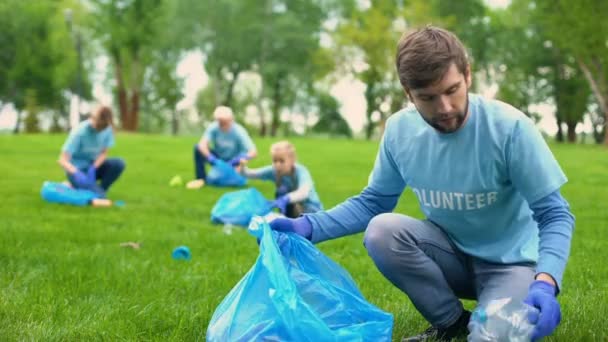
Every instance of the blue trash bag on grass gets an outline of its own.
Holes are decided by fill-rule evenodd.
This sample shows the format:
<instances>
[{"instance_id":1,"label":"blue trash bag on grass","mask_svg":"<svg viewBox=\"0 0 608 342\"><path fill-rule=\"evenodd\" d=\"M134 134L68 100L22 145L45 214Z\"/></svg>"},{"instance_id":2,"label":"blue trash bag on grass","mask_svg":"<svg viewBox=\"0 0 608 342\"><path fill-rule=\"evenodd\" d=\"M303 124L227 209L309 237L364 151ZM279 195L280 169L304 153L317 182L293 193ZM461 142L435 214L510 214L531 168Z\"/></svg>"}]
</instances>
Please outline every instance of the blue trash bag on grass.
<instances>
[{"instance_id":1,"label":"blue trash bag on grass","mask_svg":"<svg viewBox=\"0 0 608 342\"><path fill-rule=\"evenodd\" d=\"M391 341L392 336L393 316L383 311L366 301L347 272L323 254L307 240L295 234L272 231L264 219L255 216L249 227L249 232L260 239L260 254L254 265L224 299L218 307L211 319L206 336L207 341L331 341Z\"/></svg>"},{"instance_id":2,"label":"blue trash bag on grass","mask_svg":"<svg viewBox=\"0 0 608 342\"><path fill-rule=\"evenodd\" d=\"M55 182L45 181L41 189L41 197L45 200L52 203L69 204L79 206L87 206L94 199L99 198L99 195L92 191L81 189L75 189L65 184Z\"/></svg>"},{"instance_id":3,"label":"blue trash bag on grass","mask_svg":"<svg viewBox=\"0 0 608 342\"><path fill-rule=\"evenodd\" d=\"M212 222L217 223L240 225L246 227L253 216L263 216L271 212L272 208L271 204L259 191L253 188L241 190L227 193L221 196L212 209L211 214L211 218Z\"/></svg>"},{"instance_id":4,"label":"blue trash bag on grass","mask_svg":"<svg viewBox=\"0 0 608 342\"><path fill-rule=\"evenodd\" d=\"M206 178L206 183L210 185L216 186L237 187L241 187L246 185L247 179L242 175L236 171L236 169L226 162L218 159L211 168Z\"/></svg>"}]
</instances>

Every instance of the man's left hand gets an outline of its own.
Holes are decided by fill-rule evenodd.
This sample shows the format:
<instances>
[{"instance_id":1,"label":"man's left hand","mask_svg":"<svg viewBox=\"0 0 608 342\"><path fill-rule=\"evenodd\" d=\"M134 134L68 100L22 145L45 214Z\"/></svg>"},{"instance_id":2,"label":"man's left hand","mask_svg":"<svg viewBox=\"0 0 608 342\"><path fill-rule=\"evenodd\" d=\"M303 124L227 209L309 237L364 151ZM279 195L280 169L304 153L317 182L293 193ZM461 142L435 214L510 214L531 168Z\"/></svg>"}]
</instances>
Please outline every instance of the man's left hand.
<instances>
[{"instance_id":1,"label":"man's left hand","mask_svg":"<svg viewBox=\"0 0 608 342\"><path fill-rule=\"evenodd\" d=\"M541 280L536 280L530 285L528 295L524 301L525 303L534 307L540 311L538 318L536 322L530 322L536 325L535 326L532 337L533 342L551 334L557 327L561 320L561 313L560 306L556 298L556 287L548 282Z\"/></svg>"}]
</instances>

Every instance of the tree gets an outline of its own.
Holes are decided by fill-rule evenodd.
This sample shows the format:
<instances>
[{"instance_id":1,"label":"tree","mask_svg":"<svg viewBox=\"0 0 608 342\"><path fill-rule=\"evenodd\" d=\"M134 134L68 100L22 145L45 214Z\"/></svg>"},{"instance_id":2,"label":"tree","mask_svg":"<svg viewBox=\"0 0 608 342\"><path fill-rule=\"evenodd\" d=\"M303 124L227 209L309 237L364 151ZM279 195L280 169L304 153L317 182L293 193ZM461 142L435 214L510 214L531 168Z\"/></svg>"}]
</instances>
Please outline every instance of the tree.
<instances>
[{"instance_id":1,"label":"tree","mask_svg":"<svg viewBox=\"0 0 608 342\"><path fill-rule=\"evenodd\" d=\"M61 1L33 1L5 0L0 3L0 15L3 19L0 31L0 76L0 101L4 103L13 103L18 113L17 123L14 130L16 134L19 131L22 111L26 105L26 99L35 97L37 106L54 110L61 110L64 100L63 92L70 88L75 77L77 66L73 45L63 18Z\"/></svg>"},{"instance_id":2,"label":"tree","mask_svg":"<svg viewBox=\"0 0 608 342\"><path fill-rule=\"evenodd\" d=\"M162 30L166 29L167 2L162 0L92 0L96 20L92 21L92 25L104 48L109 55L114 68L115 84L115 94L118 100L121 126L128 131L134 131L138 129L141 92L147 68L152 58L153 53L158 47L156 38Z\"/></svg>"},{"instance_id":3,"label":"tree","mask_svg":"<svg viewBox=\"0 0 608 342\"><path fill-rule=\"evenodd\" d=\"M339 113L339 105L336 99L327 93L322 92L315 97L318 99L318 113L320 118L318 122L313 126L312 131L318 133L328 134L331 136L344 136L350 138L353 136L352 132L347 122Z\"/></svg>"},{"instance_id":4,"label":"tree","mask_svg":"<svg viewBox=\"0 0 608 342\"><path fill-rule=\"evenodd\" d=\"M263 7L256 2L224 0L210 1L187 0L180 3L178 10L178 14L189 27L181 27L182 32L188 30L188 34L191 38L186 40L186 46L199 49L207 56L205 66L210 77L214 80L213 84L216 97L221 105L232 106L235 86L241 73L251 69L259 55L263 29L266 24L263 20Z\"/></svg>"},{"instance_id":5,"label":"tree","mask_svg":"<svg viewBox=\"0 0 608 342\"><path fill-rule=\"evenodd\" d=\"M530 1L514 0L508 9L495 11L491 16L493 44L489 54L494 69L500 71L495 79L499 84L498 97L520 109L537 120L541 115L530 111L533 104L551 101L557 106L555 114L558 130L556 138L559 142L565 140L561 124L566 124L568 141L572 142L576 141L576 127L582 120L586 110L588 95L588 87L581 83L582 79L570 55L559 49L550 42L543 27L539 25L538 13L530 10Z\"/></svg>"},{"instance_id":6,"label":"tree","mask_svg":"<svg viewBox=\"0 0 608 342\"><path fill-rule=\"evenodd\" d=\"M177 75L177 66L182 56L181 50L186 43L177 26L171 24L173 20L177 18L177 14L179 9L178 4L171 2L166 5L165 10L168 12L162 17L163 21L158 24L165 29L160 30L156 38L156 49L151 52L150 61L147 70L145 81L148 92L148 99L151 103L149 107L155 107L163 114L167 109L170 113L171 133L177 135L179 128L179 114L177 110L177 104L184 96L183 92L184 80ZM159 118L165 118L161 114Z\"/></svg>"},{"instance_id":7,"label":"tree","mask_svg":"<svg viewBox=\"0 0 608 342\"><path fill-rule=\"evenodd\" d=\"M283 109L292 105L298 99L297 90L310 89L316 77L320 76L315 63L315 55L319 50L320 46L319 37L322 22L325 17L320 4L314 1L302 0L282 1L274 0L272 4L272 11L266 14L272 28L266 35L267 42L260 54L260 60L264 60L258 66L257 70L262 77L264 96L270 99L272 117L270 127L270 136L276 136L280 125L280 114Z\"/></svg>"},{"instance_id":8,"label":"tree","mask_svg":"<svg viewBox=\"0 0 608 342\"><path fill-rule=\"evenodd\" d=\"M38 117L39 109L37 104L36 91L32 89L28 89L26 92L25 109L27 113L25 120L25 132L30 133L36 133L40 132L39 121Z\"/></svg>"},{"instance_id":9,"label":"tree","mask_svg":"<svg viewBox=\"0 0 608 342\"><path fill-rule=\"evenodd\" d=\"M605 43L608 36L608 21L597 14L608 13L608 2L603 0L585 0L573 2L564 0L538 0L532 3L540 23L545 30L548 36L557 47L571 54L585 77L598 104L600 112L608 119L608 44ZM604 144L608 145L608 136L606 134ZM608 120L604 120L607 126Z\"/></svg>"},{"instance_id":10,"label":"tree","mask_svg":"<svg viewBox=\"0 0 608 342\"><path fill-rule=\"evenodd\" d=\"M557 140L562 142L561 122L565 123L567 127L567 140L572 143L576 141L576 127L582 120L586 111L589 101L590 91L588 86L580 71L573 65L561 64L556 67L554 82L554 95L556 106L556 116L558 123L558 135Z\"/></svg>"},{"instance_id":11,"label":"tree","mask_svg":"<svg viewBox=\"0 0 608 342\"><path fill-rule=\"evenodd\" d=\"M387 113L379 110L385 102L392 112L399 110L405 105L406 99L394 68L394 58L399 37L408 29L425 24L434 24L446 27L450 19L442 18L436 15L431 3L422 0L400 1L387 1L373 0L370 7L357 7L352 10L347 21L343 22L338 28L336 38L341 64L348 66L343 72L352 73L366 85L365 98L367 103L366 116L367 120L365 128L366 138L371 138L377 125L382 129ZM375 113L380 113L380 120L374 120Z\"/></svg>"}]
</instances>

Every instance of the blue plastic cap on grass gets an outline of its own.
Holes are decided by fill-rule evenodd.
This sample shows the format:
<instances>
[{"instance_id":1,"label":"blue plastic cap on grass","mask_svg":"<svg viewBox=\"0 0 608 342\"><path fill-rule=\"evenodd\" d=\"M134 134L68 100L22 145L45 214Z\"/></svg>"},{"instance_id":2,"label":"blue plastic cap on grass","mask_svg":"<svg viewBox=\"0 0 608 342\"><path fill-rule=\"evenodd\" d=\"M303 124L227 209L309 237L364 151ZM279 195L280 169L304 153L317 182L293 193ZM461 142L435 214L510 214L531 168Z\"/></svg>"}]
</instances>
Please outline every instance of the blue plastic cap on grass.
<instances>
[{"instance_id":1,"label":"blue plastic cap on grass","mask_svg":"<svg viewBox=\"0 0 608 342\"><path fill-rule=\"evenodd\" d=\"M118 207L123 207L125 206L125 202L122 200L116 200L115 202L114 200L114 205Z\"/></svg>"},{"instance_id":2,"label":"blue plastic cap on grass","mask_svg":"<svg viewBox=\"0 0 608 342\"><path fill-rule=\"evenodd\" d=\"M190 260L191 258L191 254L189 248L186 246L179 246L173 250L172 255L173 259L178 260Z\"/></svg>"}]
</instances>

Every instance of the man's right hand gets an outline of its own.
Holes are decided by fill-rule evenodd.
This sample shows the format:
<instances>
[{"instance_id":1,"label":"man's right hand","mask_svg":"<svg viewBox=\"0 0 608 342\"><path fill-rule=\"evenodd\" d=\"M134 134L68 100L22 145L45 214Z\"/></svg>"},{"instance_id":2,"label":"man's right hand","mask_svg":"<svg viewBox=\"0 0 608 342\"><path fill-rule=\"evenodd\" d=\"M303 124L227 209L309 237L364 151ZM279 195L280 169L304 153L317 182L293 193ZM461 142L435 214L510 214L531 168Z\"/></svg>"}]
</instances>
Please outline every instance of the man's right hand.
<instances>
[{"instance_id":1,"label":"man's right hand","mask_svg":"<svg viewBox=\"0 0 608 342\"><path fill-rule=\"evenodd\" d=\"M72 175L74 182L76 183L75 185L82 187L87 186L90 184L89 179L82 171L78 170Z\"/></svg>"},{"instance_id":2,"label":"man's right hand","mask_svg":"<svg viewBox=\"0 0 608 342\"><path fill-rule=\"evenodd\" d=\"M217 159L217 158L214 154L210 153L207 158L208 162L213 165L214 164L216 163Z\"/></svg>"},{"instance_id":3,"label":"man's right hand","mask_svg":"<svg viewBox=\"0 0 608 342\"><path fill-rule=\"evenodd\" d=\"M311 239L312 235L312 224L304 215L295 219L283 218L277 218L269 223L271 229L278 231L285 232L292 232L304 237L309 240Z\"/></svg>"}]
</instances>

